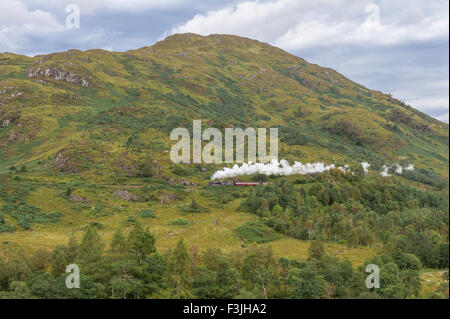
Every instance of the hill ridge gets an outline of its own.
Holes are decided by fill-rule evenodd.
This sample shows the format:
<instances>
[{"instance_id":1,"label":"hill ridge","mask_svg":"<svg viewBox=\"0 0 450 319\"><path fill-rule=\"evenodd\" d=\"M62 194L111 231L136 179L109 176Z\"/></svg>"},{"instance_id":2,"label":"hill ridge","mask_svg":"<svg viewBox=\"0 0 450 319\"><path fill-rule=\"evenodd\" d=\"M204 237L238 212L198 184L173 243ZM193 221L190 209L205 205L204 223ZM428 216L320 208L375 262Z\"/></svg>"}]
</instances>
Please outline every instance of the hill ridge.
<instances>
[{"instance_id":1,"label":"hill ridge","mask_svg":"<svg viewBox=\"0 0 450 319\"><path fill-rule=\"evenodd\" d=\"M143 125L143 118L156 121L149 126L165 134L177 125L190 127L188 119L201 119L218 127L251 125L255 127L279 125L282 131L281 140L286 149L312 148L321 160L338 162L344 158L355 159L345 153L351 149L358 154L358 160L365 160L363 154L367 152L392 162L405 155L419 167L429 166L443 176L447 176L448 162L448 126L381 92L368 89L329 68L323 68L266 43L231 35L217 35L175 34L150 46L123 52L113 52L95 49L85 51L71 50L31 58L18 55L0 54L0 122L0 169L4 170L15 162L20 143L30 146L30 151L21 153L20 158L28 157L32 163L33 154L48 153L52 147L42 142L45 137L44 129L51 121L60 123L72 118L71 124L51 126L55 132L55 159L61 145L67 144L75 134L73 124L86 127L85 135L102 127L82 121L108 116L115 118L111 127L120 131L129 130L120 126L119 117L123 117L123 108L128 108L135 116L129 129L136 131L134 125ZM343 153L338 156L332 151L325 151L334 141L342 143ZM288 153L284 157L293 160L313 160L312 156L298 157ZM123 132L121 150L126 151L126 141L133 134ZM54 114L43 118L39 108ZM164 146L161 150L169 148L168 142L161 142ZM66 142L58 141L64 136ZM33 142L40 147L31 147ZM166 125L165 121L174 122Z\"/></svg>"}]
</instances>

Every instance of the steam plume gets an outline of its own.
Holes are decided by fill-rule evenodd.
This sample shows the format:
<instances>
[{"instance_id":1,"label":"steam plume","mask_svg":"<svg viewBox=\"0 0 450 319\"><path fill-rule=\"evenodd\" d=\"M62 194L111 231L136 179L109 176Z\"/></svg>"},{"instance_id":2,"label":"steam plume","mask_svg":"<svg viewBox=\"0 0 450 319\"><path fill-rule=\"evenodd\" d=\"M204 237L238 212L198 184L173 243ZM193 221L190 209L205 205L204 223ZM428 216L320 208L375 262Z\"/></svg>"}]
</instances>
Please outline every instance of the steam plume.
<instances>
[{"instance_id":1,"label":"steam plume","mask_svg":"<svg viewBox=\"0 0 450 319\"><path fill-rule=\"evenodd\" d=\"M244 163L240 166L237 164L230 168L226 167L217 171L212 175L211 180L231 178L244 175L263 174L268 176L271 175L285 176L294 175L302 175L322 173L336 168L344 172L352 173L349 166L347 165L337 167L334 163L329 165L320 162L303 164L300 162L295 161L292 167L289 162L284 159L280 161L274 159L271 162L266 164L249 162L250 163ZM384 177L392 176L389 172L393 167L395 173L401 175L404 169L410 171L414 170L414 165L410 164L405 168L398 164L392 165L394 166L383 165L380 175ZM367 162L362 162L361 164L365 173L368 173L369 168L371 165Z\"/></svg>"},{"instance_id":2,"label":"steam plume","mask_svg":"<svg viewBox=\"0 0 450 319\"><path fill-rule=\"evenodd\" d=\"M268 175L277 175L281 176L298 175L302 175L318 173L322 173L332 169L337 168L344 172L349 172L349 168L348 164L343 167L337 167L333 164L327 165L321 162L301 164L303 163L295 161L292 167L287 160L280 160L282 161L274 160L269 163L264 164L262 163L245 163L240 166L236 164L231 168L224 168L214 173L211 178L212 180L217 179L222 179L245 175L261 174Z\"/></svg>"},{"instance_id":3,"label":"steam plume","mask_svg":"<svg viewBox=\"0 0 450 319\"><path fill-rule=\"evenodd\" d=\"M361 164L363 168L364 172L364 173L368 173L368 171L371 165L367 162L362 162Z\"/></svg>"},{"instance_id":4,"label":"steam plume","mask_svg":"<svg viewBox=\"0 0 450 319\"><path fill-rule=\"evenodd\" d=\"M386 165L383 165L380 175L384 177L392 176L389 174L389 170L393 168L394 168L394 172L399 175L403 174L403 170L409 171L413 171L414 170L414 166L413 164L409 164L406 168L403 167L399 164L397 163L390 167Z\"/></svg>"}]
</instances>

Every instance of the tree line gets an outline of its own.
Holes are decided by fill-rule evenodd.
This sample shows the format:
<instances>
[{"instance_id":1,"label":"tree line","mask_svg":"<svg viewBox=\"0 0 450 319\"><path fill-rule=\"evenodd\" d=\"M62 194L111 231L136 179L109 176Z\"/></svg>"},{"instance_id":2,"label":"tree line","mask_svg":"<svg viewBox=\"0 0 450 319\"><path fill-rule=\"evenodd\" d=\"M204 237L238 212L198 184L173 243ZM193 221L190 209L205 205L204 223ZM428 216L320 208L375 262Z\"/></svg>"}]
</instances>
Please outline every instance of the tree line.
<instances>
[{"instance_id":1,"label":"tree line","mask_svg":"<svg viewBox=\"0 0 450 319\"><path fill-rule=\"evenodd\" d=\"M419 189L408 185L399 179L347 174L336 170L314 177L304 177L288 181L283 179L264 186L258 186L241 204L239 209L258 215L261 221L278 232L302 240L317 240L338 242L353 247L359 245L372 245L380 242L389 253L397 250L416 255L424 267L435 268L448 268L449 261L448 230L449 223L448 190Z\"/></svg>"},{"instance_id":2,"label":"tree line","mask_svg":"<svg viewBox=\"0 0 450 319\"><path fill-rule=\"evenodd\" d=\"M107 247L95 226L86 228L80 242L73 235L66 245L57 246L51 251L40 249L30 255L13 243L2 244L0 255L0 298L99 298L128 299L151 298L336 298L412 298L420 294L421 282L419 277L420 261L414 255L397 250L389 254L379 255L356 268L348 261L327 255L322 241L312 239L309 250L309 257L303 261L275 257L270 246L250 245L244 249L226 253L217 248L211 248L201 252L196 246L188 246L181 237L174 248L161 252L156 249L154 235L137 221L127 234L118 229ZM375 263L380 267L381 289L368 289L365 285L365 265ZM80 269L80 289L68 289L65 284L68 274L65 267L70 264L77 264ZM442 286L434 292L434 297L448 297L448 283L446 288Z\"/></svg>"}]
</instances>

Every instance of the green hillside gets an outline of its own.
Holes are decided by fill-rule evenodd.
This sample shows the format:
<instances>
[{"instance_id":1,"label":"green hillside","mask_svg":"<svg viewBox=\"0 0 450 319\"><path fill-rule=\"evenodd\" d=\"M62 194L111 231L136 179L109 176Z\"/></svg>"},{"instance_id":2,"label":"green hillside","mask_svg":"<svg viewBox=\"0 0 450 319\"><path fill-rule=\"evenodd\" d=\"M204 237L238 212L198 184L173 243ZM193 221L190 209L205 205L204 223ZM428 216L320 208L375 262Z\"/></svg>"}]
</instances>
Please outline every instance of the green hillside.
<instances>
[{"instance_id":1,"label":"green hillside","mask_svg":"<svg viewBox=\"0 0 450 319\"><path fill-rule=\"evenodd\" d=\"M430 268L448 268L448 224L449 126L386 94L365 88L331 69L318 66L265 43L230 35L213 35L177 34L151 46L125 52L112 52L101 50L77 50L30 57L0 52L0 244L5 252L12 243L16 243L29 253L65 245L72 236L80 239L88 229L96 229L107 247L119 227L127 235L136 224L147 226L156 239L156 248L162 252L175 247L181 236L188 246L201 250L220 248L224 254L254 254L253 250L270 248L276 258L284 257L299 261L306 260L311 239L324 242L327 256L350 260L355 269L380 253L395 259L401 269L398 254L413 254L422 266ZM211 175L225 164L172 164L169 155L171 145L169 134L176 127L192 128L192 121L202 119L202 127L215 127L221 130L228 127L279 127L280 137L279 158L294 161L349 165L355 175L334 170L317 176L295 176L283 177L245 176L243 180L267 180L269 185L253 188L207 187ZM387 177L380 177L382 165L413 164L416 169ZM174 296L162 288L159 292L145 290L145 296ZM361 162L370 162L369 174L361 173ZM388 291L384 297L412 297ZM277 288L270 297L285 297ZM186 295L205 297L194 290ZM447 263L443 253L447 246ZM0 275L0 292L4 284ZM247 290L256 289L252 283Z\"/></svg>"}]
</instances>

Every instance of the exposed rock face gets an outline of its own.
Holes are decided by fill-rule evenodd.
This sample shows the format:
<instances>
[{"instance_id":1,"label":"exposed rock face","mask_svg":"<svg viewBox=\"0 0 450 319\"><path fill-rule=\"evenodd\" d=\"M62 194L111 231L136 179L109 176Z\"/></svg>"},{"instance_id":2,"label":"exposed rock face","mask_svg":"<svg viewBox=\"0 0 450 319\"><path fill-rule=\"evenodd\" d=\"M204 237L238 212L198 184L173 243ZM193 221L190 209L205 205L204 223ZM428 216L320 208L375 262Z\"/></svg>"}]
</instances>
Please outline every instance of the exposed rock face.
<instances>
[{"instance_id":1,"label":"exposed rock face","mask_svg":"<svg viewBox=\"0 0 450 319\"><path fill-rule=\"evenodd\" d=\"M83 196L77 195L78 194L74 194L70 195L70 200L76 202L85 202L86 200L87 199Z\"/></svg>"},{"instance_id":2,"label":"exposed rock face","mask_svg":"<svg viewBox=\"0 0 450 319\"><path fill-rule=\"evenodd\" d=\"M56 168L63 172L76 173L78 173L78 169L73 164L70 159L70 158L65 156L61 153L58 153L56 157L55 156L54 167Z\"/></svg>"},{"instance_id":3,"label":"exposed rock face","mask_svg":"<svg viewBox=\"0 0 450 319\"><path fill-rule=\"evenodd\" d=\"M62 80L72 84L76 84L85 87L91 86L90 77L86 77L78 75L67 70L63 68L59 69L60 68L43 68L37 67L39 68L29 68L27 71L27 78L40 78L42 77L51 78L55 80Z\"/></svg>"},{"instance_id":4,"label":"exposed rock face","mask_svg":"<svg viewBox=\"0 0 450 319\"><path fill-rule=\"evenodd\" d=\"M300 71L302 70L302 66L298 64L294 64L289 66L285 69L288 71Z\"/></svg>"},{"instance_id":5,"label":"exposed rock face","mask_svg":"<svg viewBox=\"0 0 450 319\"><path fill-rule=\"evenodd\" d=\"M128 174L131 175L135 174L138 165L137 162L133 161L128 158L128 153L126 152L114 160L116 166Z\"/></svg>"},{"instance_id":6,"label":"exposed rock face","mask_svg":"<svg viewBox=\"0 0 450 319\"><path fill-rule=\"evenodd\" d=\"M433 134L434 133L433 131L427 124L418 122L413 119L410 115L404 112L398 110L394 110L388 115L388 119L394 122L402 123L416 130Z\"/></svg>"},{"instance_id":7,"label":"exposed rock face","mask_svg":"<svg viewBox=\"0 0 450 319\"><path fill-rule=\"evenodd\" d=\"M128 201L133 200L131 201L135 201L139 200L139 197L126 190L116 190L114 193L115 195L121 199Z\"/></svg>"},{"instance_id":8,"label":"exposed rock face","mask_svg":"<svg viewBox=\"0 0 450 319\"><path fill-rule=\"evenodd\" d=\"M163 204L169 204L177 200L178 199L176 194L165 193L161 193L160 196L160 203Z\"/></svg>"},{"instance_id":9,"label":"exposed rock face","mask_svg":"<svg viewBox=\"0 0 450 319\"><path fill-rule=\"evenodd\" d=\"M2 127L4 128L8 127L11 123L12 122L8 119L4 119L6 120L3 120Z\"/></svg>"},{"instance_id":10,"label":"exposed rock face","mask_svg":"<svg viewBox=\"0 0 450 319\"><path fill-rule=\"evenodd\" d=\"M178 179L174 179L170 177L161 176L161 179L165 180L169 185L174 185L191 186L199 186L196 183L185 180Z\"/></svg>"},{"instance_id":11,"label":"exposed rock face","mask_svg":"<svg viewBox=\"0 0 450 319\"><path fill-rule=\"evenodd\" d=\"M16 134L13 130L11 130L8 135L8 142L14 142L18 140L22 137L20 134Z\"/></svg>"}]
</instances>

